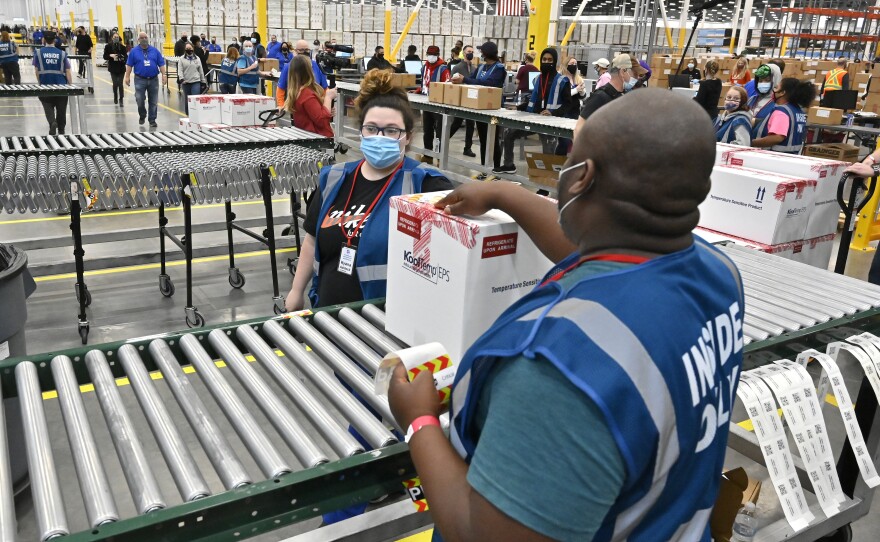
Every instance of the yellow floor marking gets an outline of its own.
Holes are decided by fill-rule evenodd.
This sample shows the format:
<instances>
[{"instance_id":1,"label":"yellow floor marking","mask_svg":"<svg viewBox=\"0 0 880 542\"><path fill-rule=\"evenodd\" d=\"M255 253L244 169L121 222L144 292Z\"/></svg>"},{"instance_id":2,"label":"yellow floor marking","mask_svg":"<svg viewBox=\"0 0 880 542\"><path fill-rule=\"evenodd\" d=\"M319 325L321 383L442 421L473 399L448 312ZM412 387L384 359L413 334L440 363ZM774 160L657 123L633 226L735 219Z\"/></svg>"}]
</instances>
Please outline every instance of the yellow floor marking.
<instances>
[{"instance_id":1,"label":"yellow floor marking","mask_svg":"<svg viewBox=\"0 0 880 542\"><path fill-rule=\"evenodd\" d=\"M81 219L88 219L130 215L158 213L158 208L154 208L126 211L100 212L88 212L81 215ZM11 224L32 223L36 223L50 221L63 221L70 222L70 217L66 216L59 216L24 219L19 219L4 221L0 220L0 226ZM252 201L236 202L232 203L232 207L247 205L263 205L263 200L254 200ZM226 205L221 203L217 204L197 205L193 208L193 212L199 209L221 208ZM182 211L182 206L166 207L166 213ZM272 199L273 203L288 202L289 198Z\"/></svg>"},{"instance_id":2,"label":"yellow floor marking","mask_svg":"<svg viewBox=\"0 0 880 542\"><path fill-rule=\"evenodd\" d=\"M42 400L54 399L58 397L57 390L47 391L42 393ZM121 387L130 385L130 380L126 377L115 379L116 387ZM80 392L84 394L94 391L94 384L86 384L80 386ZM149 373L152 380L160 380L164 378L160 370ZM191 365L181 367L185 374L192 374L196 373L196 369ZM214 360L215 367L224 368L227 366L223 360ZM247 361L252 363L256 361L254 357L250 355L244 355ZM283 351L277 350L275 352L278 357L284 357Z\"/></svg>"},{"instance_id":3,"label":"yellow floor marking","mask_svg":"<svg viewBox=\"0 0 880 542\"><path fill-rule=\"evenodd\" d=\"M158 106L173 112L177 114L182 117L187 117L188 115L182 112L157 101ZM107 84L112 86L112 82L97 76L94 78ZM123 85L123 90L127 93L134 95L134 91L130 88ZM162 88L160 84L160 92Z\"/></svg>"},{"instance_id":4,"label":"yellow floor marking","mask_svg":"<svg viewBox=\"0 0 880 542\"><path fill-rule=\"evenodd\" d=\"M741 422L738 422L737 425L750 432L754 430L752 420L748 419ZM839 407L835 397L831 394L827 394L825 398L825 402L835 407ZM781 408L778 410L778 414L782 417L783 412Z\"/></svg>"},{"instance_id":5,"label":"yellow floor marking","mask_svg":"<svg viewBox=\"0 0 880 542\"><path fill-rule=\"evenodd\" d=\"M432 540L433 532L433 527L427 530L398 540L397 542L429 542Z\"/></svg>"},{"instance_id":6,"label":"yellow floor marking","mask_svg":"<svg viewBox=\"0 0 880 542\"><path fill-rule=\"evenodd\" d=\"M95 276L138 271L146 270L159 269L161 265L160 263L151 263L138 265L113 268L102 269L84 272L84 276ZM76 279L76 273L66 273L33 278L36 283L52 281ZM192 259L192 264L220 261L224 261L228 259L228 255L210 256ZM240 259L267 256L270 252L267 250L262 250L244 253L235 254L236 259ZM186 264L185 260L166 261L166 267L173 267L182 266ZM280 254L296 252L296 247L276 249L276 254Z\"/></svg>"}]
</instances>

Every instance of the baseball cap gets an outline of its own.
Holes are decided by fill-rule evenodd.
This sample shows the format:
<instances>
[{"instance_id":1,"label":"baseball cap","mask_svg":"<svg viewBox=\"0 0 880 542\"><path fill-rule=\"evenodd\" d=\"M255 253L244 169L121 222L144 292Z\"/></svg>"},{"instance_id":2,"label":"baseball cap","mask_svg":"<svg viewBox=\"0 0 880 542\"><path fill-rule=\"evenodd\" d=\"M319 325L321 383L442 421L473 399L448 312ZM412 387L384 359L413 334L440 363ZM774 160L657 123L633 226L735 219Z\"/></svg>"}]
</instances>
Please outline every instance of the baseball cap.
<instances>
[{"instance_id":1,"label":"baseball cap","mask_svg":"<svg viewBox=\"0 0 880 542\"><path fill-rule=\"evenodd\" d=\"M483 55L486 55L491 57L496 58L498 54L498 49L496 43L489 41L480 46L479 48Z\"/></svg>"},{"instance_id":2,"label":"baseball cap","mask_svg":"<svg viewBox=\"0 0 880 542\"><path fill-rule=\"evenodd\" d=\"M611 63L611 69L630 69L634 75L639 76L647 72L637 63L633 61L629 54L620 54L615 56Z\"/></svg>"},{"instance_id":3,"label":"baseball cap","mask_svg":"<svg viewBox=\"0 0 880 542\"><path fill-rule=\"evenodd\" d=\"M604 68L608 68L610 64L609 60L603 57L594 62L593 63L594 66L598 66Z\"/></svg>"},{"instance_id":4,"label":"baseball cap","mask_svg":"<svg viewBox=\"0 0 880 542\"><path fill-rule=\"evenodd\" d=\"M440 51L439 47L435 45L432 45L427 48L427 54L430 55L439 55Z\"/></svg>"}]
</instances>

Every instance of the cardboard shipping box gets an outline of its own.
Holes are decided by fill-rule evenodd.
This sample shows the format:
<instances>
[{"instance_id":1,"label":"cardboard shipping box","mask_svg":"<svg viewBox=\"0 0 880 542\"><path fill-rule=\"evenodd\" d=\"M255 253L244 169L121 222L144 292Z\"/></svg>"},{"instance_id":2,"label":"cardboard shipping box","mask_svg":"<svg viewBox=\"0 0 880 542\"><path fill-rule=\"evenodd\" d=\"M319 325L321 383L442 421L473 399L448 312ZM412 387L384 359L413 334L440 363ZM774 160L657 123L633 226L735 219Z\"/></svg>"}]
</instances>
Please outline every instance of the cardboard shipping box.
<instances>
[{"instance_id":1,"label":"cardboard shipping box","mask_svg":"<svg viewBox=\"0 0 880 542\"><path fill-rule=\"evenodd\" d=\"M222 63L222 60L226 57L225 53L219 52L209 52L207 62L210 65L218 65Z\"/></svg>"},{"instance_id":2,"label":"cardboard shipping box","mask_svg":"<svg viewBox=\"0 0 880 542\"><path fill-rule=\"evenodd\" d=\"M253 126L255 115L255 101L243 95L227 95L222 96L221 111L221 123L230 126Z\"/></svg>"},{"instance_id":3,"label":"cardboard shipping box","mask_svg":"<svg viewBox=\"0 0 880 542\"><path fill-rule=\"evenodd\" d=\"M552 266L515 222L503 212L495 210L478 217L450 216L432 206L447 192L397 196L391 199L387 272L386 327L388 332L410 345L436 341L445 346L454 363L460 362L465 351L511 304L532 290Z\"/></svg>"},{"instance_id":4,"label":"cardboard shipping box","mask_svg":"<svg viewBox=\"0 0 880 542\"><path fill-rule=\"evenodd\" d=\"M433 103L444 104L444 94L447 87L454 86L448 83L432 82L429 85L429 102Z\"/></svg>"},{"instance_id":5,"label":"cardboard shipping box","mask_svg":"<svg viewBox=\"0 0 880 542\"><path fill-rule=\"evenodd\" d=\"M502 89L497 87L477 86L462 86L460 102L461 107L480 110L495 110L501 108L502 98Z\"/></svg>"},{"instance_id":6,"label":"cardboard shipping box","mask_svg":"<svg viewBox=\"0 0 880 542\"><path fill-rule=\"evenodd\" d=\"M222 122L221 107L223 100L223 95L196 95L188 97L188 104L190 119L193 124L218 124Z\"/></svg>"},{"instance_id":7,"label":"cardboard shipping box","mask_svg":"<svg viewBox=\"0 0 880 542\"><path fill-rule=\"evenodd\" d=\"M808 124L839 125L842 123L844 111L840 109L813 106L809 108L807 120Z\"/></svg>"},{"instance_id":8,"label":"cardboard shipping box","mask_svg":"<svg viewBox=\"0 0 880 542\"><path fill-rule=\"evenodd\" d=\"M728 92L732 87L733 85L726 83L722 83L721 93L719 99L718 106L722 108L724 107L725 103L726 96Z\"/></svg>"},{"instance_id":9,"label":"cardboard shipping box","mask_svg":"<svg viewBox=\"0 0 880 542\"><path fill-rule=\"evenodd\" d=\"M803 238L813 238L836 232L839 215L839 206L836 199L838 183L848 163L835 158L829 159L793 155L757 149L739 147L725 152L722 160L723 164L788 175L810 181L815 194L813 206L808 212L807 223ZM808 185L807 190L812 188Z\"/></svg>"},{"instance_id":10,"label":"cardboard shipping box","mask_svg":"<svg viewBox=\"0 0 880 542\"><path fill-rule=\"evenodd\" d=\"M178 130L183 131L189 131L193 130L192 123L191 123L189 118L180 118L179 121Z\"/></svg>"},{"instance_id":11,"label":"cardboard shipping box","mask_svg":"<svg viewBox=\"0 0 880 542\"><path fill-rule=\"evenodd\" d=\"M532 182L553 188L557 188L559 173L562 170L568 156L563 156L533 152L526 152L525 155L528 166L528 177Z\"/></svg>"},{"instance_id":12,"label":"cardboard shipping box","mask_svg":"<svg viewBox=\"0 0 880 542\"><path fill-rule=\"evenodd\" d=\"M863 106L862 111L865 112L869 112L880 115L880 93L873 93L874 87L880 88L880 84L878 84L872 80L871 87L872 92L869 92Z\"/></svg>"},{"instance_id":13,"label":"cardboard shipping box","mask_svg":"<svg viewBox=\"0 0 880 542\"><path fill-rule=\"evenodd\" d=\"M718 495L710 519L710 529L712 538L717 542L730 542L733 524L739 509L748 502L757 503L762 485L761 481L749 477L743 468L737 468L723 473Z\"/></svg>"},{"instance_id":14,"label":"cardboard shipping box","mask_svg":"<svg viewBox=\"0 0 880 542\"><path fill-rule=\"evenodd\" d=\"M859 147L843 143L827 143L825 144L818 144L808 145L804 147L804 156L808 157L823 158L842 162L853 163L858 160L859 152Z\"/></svg>"},{"instance_id":15,"label":"cardboard shipping box","mask_svg":"<svg viewBox=\"0 0 880 542\"><path fill-rule=\"evenodd\" d=\"M417 76L414 74L401 74L395 73L392 77L392 81L395 86L406 89L418 86L417 85Z\"/></svg>"},{"instance_id":16,"label":"cardboard shipping box","mask_svg":"<svg viewBox=\"0 0 880 542\"><path fill-rule=\"evenodd\" d=\"M462 91L465 86L460 84L449 84L445 89L444 87L443 102L445 105L460 106L461 102Z\"/></svg>"},{"instance_id":17,"label":"cardboard shipping box","mask_svg":"<svg viewBox=\"0 0 880 542\"><path fill-rule=\"evenodd\" d=\"M807 180L773 173L731 166L715 166L711 178L712 183L709 195L700 206L700 226L705 228L768 245L773 245L802 239L806 227L808 214L814 205L815 190Z\"/></svg>"},{"instance_id":18,"label":"cardboard shipping box","mask_svg":"<svg viewBox=\"0 0 880 542\"><path fill-rule=\"evenodd\" d=\"M259 68L257 68L261 71L265 71L267 72L273 69L280 71L279 60L274 58L258 58Z\"/></svg>"}]
</instances>

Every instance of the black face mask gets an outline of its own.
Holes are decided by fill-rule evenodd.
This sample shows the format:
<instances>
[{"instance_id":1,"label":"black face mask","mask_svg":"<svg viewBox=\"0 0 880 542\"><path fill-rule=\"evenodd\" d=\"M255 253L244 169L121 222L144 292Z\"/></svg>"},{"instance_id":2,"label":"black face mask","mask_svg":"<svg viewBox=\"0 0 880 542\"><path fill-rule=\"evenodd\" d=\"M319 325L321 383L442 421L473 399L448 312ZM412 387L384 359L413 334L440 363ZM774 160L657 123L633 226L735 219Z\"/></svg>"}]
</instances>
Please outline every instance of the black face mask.
<instances>
[{"instance_id":1,"label":"black face mask","mask_svg":"<svg viewBox=\"0 0 880 542\"><path fill-rule=\"evenodd\" d=\"M193 54L193 50L192 49L188 49L185 51L187 55L191 55Z\"/></svg>"},{"instance_id":2,"label":"black face mask","mask_svg":"<svg viewBox=\"0 0 880 542\"><path fill-rule=\"evenodd\" d=\"M282 53L286 54L290 51L286 48L283 48L281 49Z\"/></svg>"},{"instance_id":3,"label":"black face mask","mask_svg":"<svg viewBox=\"0 0 880 542\"><path fill-rule=\"evenodd\" d=\"M381 59L384 58L384 53L377 53L377 57Z\"/></svg>"},{"instance_id":4,"label":"black face mask","mask_svg":"<svg viewBox=\"0 0 880 542\"><path fill-rule=\"evenodd\" d=\"M575 65L568 65L567 68L568 72L573 75L577 72L577 66Z\"/></svg>"},{"instance_id":5,"label":"black face mask","mask_svg":"<svg viewBox=\"0 0 880 542\"><path fill-rule=\"evenodd\" d=\"M551 63L542 62L541 67L541 73L545 75L551 74L555 71L554 66L555 68L555 64L551 62Z\"/></svg>"}]
</instances>

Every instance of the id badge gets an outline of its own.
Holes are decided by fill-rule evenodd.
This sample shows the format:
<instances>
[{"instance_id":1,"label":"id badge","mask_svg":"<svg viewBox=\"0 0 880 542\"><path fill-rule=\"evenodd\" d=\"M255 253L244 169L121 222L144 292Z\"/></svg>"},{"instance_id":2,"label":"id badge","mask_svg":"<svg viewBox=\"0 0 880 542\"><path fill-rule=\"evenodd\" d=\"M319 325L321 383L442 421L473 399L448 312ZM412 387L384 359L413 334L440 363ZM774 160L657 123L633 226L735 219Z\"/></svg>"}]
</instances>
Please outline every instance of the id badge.
<instances>
[{"instance_id":1,"label":"id badge","mask_svg":"<svg viewBox=\"0 0 880 542\"><path fill-rule=\"evenodd\" d=\"M338 271L344 274L351 276L353 272L354 268L356 253L356 248L343 243L338 267Z\"/></svg>"},{"instance_id":2,"label":"id badge","mask_svg":"<svg viewBox=\"0 0 880 542\"><path fill-rule=\"evenodd\" d=\"M144 59L144 66L147 67L151 65L151 61L148 59Z\"/></svg>"}]
</instances>

